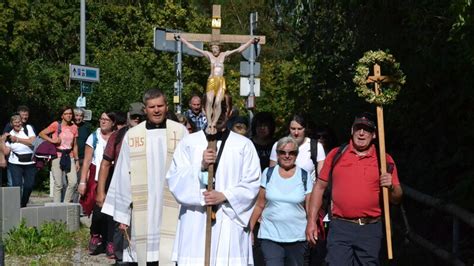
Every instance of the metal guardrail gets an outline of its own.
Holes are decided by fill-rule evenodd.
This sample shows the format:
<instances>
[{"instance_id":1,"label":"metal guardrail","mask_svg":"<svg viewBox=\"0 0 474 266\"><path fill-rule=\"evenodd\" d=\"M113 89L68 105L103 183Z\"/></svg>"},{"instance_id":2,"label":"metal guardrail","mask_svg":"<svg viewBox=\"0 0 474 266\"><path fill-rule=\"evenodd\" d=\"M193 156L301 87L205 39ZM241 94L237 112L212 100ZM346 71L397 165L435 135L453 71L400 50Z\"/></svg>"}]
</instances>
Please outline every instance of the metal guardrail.
<instances>
[{"instance_id":1,"label":"metal guardrail","mask_svg":"<svg viewBox=\"0 0 474 266\"><path fill-rule=\"evenodd\" d=\"M427 250L438 257L454 265L467 265L457 257L459 238L459 220L474 228L474 214L454 204L448 203L440 199L428 195L418 191L406 185L402 184L404 196L413 200L442 212L449 214L453 217L452 236L452 248L451 252L437 246L433 243L412 231L410 228L403 206L401 206L402 210L402 213L405 225L405 237L409 240Z\"/></svg>"}]
</instances>

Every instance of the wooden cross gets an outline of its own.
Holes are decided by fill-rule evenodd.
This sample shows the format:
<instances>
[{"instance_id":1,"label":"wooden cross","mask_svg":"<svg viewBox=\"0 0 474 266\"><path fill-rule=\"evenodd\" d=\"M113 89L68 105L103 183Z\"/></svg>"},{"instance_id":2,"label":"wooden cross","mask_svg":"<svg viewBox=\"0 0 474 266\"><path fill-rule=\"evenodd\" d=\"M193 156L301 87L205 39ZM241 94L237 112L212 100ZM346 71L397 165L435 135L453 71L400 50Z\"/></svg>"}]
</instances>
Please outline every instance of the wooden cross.
<instances>
[{"instance_id":1,"label":"wooden cross","mask_svg":"<svg viewBox=\"0 0 474 266\"><path fill-rule=\"evenodd\" d=\"M189 41L198 41L210 43L210 42L225 43L244 43L248 41L251 37L250 35L240 35L222 34L220 33L221 21L221 5L213 5L212 12L212 34L188 33L181 33L179 34ZM166 40L175 40L175 33L167 32L166 35ZM265 36L252 36L260 38L259 44L265 44Z\"/></svg>"},{"instance_id":2,"label":"wooden cross","mask_svg":"<svg viewBox=\"0 0 474 266\"><path fill-rule=\"evenodd\" d=\"M385 174L387 171L386 159L385 142L384 130L383 109L382 105L377 105L377 119L378 133L379 145L381 174ZM388 189L387 187L383 187L383 201L386 235L387 245L388 259L393 259L392 245L391 232L391 225L389 208ZM375 64L373 70L374 68L374 75L367 78L367 83L374 83L375 92L376 96L380 94L380 84L392 82L392 78L388 76L381 76L381 68L379 64Z\"/></svg>"}]
</instances>

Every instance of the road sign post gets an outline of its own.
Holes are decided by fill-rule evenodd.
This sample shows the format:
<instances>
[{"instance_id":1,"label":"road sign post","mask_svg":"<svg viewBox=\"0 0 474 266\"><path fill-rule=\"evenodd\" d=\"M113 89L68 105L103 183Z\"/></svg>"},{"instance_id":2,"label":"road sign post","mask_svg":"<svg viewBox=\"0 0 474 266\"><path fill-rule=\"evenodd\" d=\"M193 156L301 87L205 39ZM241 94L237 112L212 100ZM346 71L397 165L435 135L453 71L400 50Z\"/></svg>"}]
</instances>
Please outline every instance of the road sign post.
<instances>
[{"instance_id":1,"label":"road sign post","mask_svg":"<svg viewBox=\"0 0 474 266\"><path fill-rule=\"evenodd\" d=\"M175 70L176 82L174 82L174 91L173 102L175 105L175 109L176 113L182 113L182 93L183 89L182 70L182 55L187 54L193 56L197 56L201 57L202 55L197 52L192 50L185 46L183 46L181 42L173 40L166 40L166 33L178 33L179 31L169 29L155 28L154 31L154 47L156 50L177 53L175 60ZM194 41L191 43L200 49L203 49L203 42L197 41Z\"/></svg>"}]
</instances>

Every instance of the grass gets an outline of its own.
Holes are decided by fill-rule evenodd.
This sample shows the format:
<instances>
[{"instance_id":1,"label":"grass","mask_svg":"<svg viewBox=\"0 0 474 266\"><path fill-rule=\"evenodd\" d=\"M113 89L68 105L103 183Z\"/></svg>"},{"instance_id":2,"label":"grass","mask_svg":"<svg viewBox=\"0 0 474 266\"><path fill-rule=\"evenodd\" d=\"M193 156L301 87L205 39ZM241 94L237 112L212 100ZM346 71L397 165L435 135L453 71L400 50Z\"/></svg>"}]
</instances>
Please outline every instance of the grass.
<instances>
[{"instance_id":1,"label":"grass","mask_svg":"<svg viewBox=\"0 0 474 266\"><path fill-rule=\"evenodd\" d=\"M76 254L84 250L87 244L89 236L89 229L82 225L79 231L73 232L68 232L64 223L60 222L51 222L43 224L40 228L29 227L22 221L20 226L10 231L4 242L6 256L5 265L60 265L69 264L75 260L79 260L82 258L77 258Z\"/></svg>"},{"instance_id":2,"label":"grass","mask_svg":"<svg viewBox=\"0 0 474 266\"><path fill-rule=\"evenodd\" d=\"M10 231L5 242L5 250L7 254L22 255L35 255L44 254L54 250L73 247L75 243L72 237L72 233L68 232L65 224L61 222L51 222L45 223L38 228L26 226L24 219L17 228L15 228Z\"/></svg>"}]
</instances>

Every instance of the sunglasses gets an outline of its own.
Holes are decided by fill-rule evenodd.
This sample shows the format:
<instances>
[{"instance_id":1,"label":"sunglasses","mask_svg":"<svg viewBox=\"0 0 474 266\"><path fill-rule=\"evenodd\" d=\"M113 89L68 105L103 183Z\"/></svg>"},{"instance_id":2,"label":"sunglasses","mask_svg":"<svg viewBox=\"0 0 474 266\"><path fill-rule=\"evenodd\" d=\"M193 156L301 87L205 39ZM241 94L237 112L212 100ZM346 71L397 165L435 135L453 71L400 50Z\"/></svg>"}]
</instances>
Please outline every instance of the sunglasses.
<instances>
[{"instance_id":1,"label":"sunglasses","mask_svg":"<svg viewBox=\"0 0 474 266\"><path fill-rule=\"evenodd\" d=\"M133 120L138 120L136 119L142 120L142 115L130 115L130 119Z\"/></svg>"},{"instance_id":2,"label":"sunglasses","mask_svg":"<svg viewBox=\"0 0 474 266\"><path fill-rule=\"evenodd\" d=\"M360 124L359 125L355 125L353 128L355 132L360 131L358 130L362 129L366 132L370 133L374 133L375 131L375 129L366 125Z\"/></svg>"},{"instance_id":3,"label":"sunglasses","mask_svg":"<svg viewBox=\"0 0 474 266\"><path fill-rule=\"evenodd\" d=\"M295 156L297 155L297 151L296 150L288 151L281 150L277 150L277 154L280 155Z\"/></svg>"}]
</instances>

